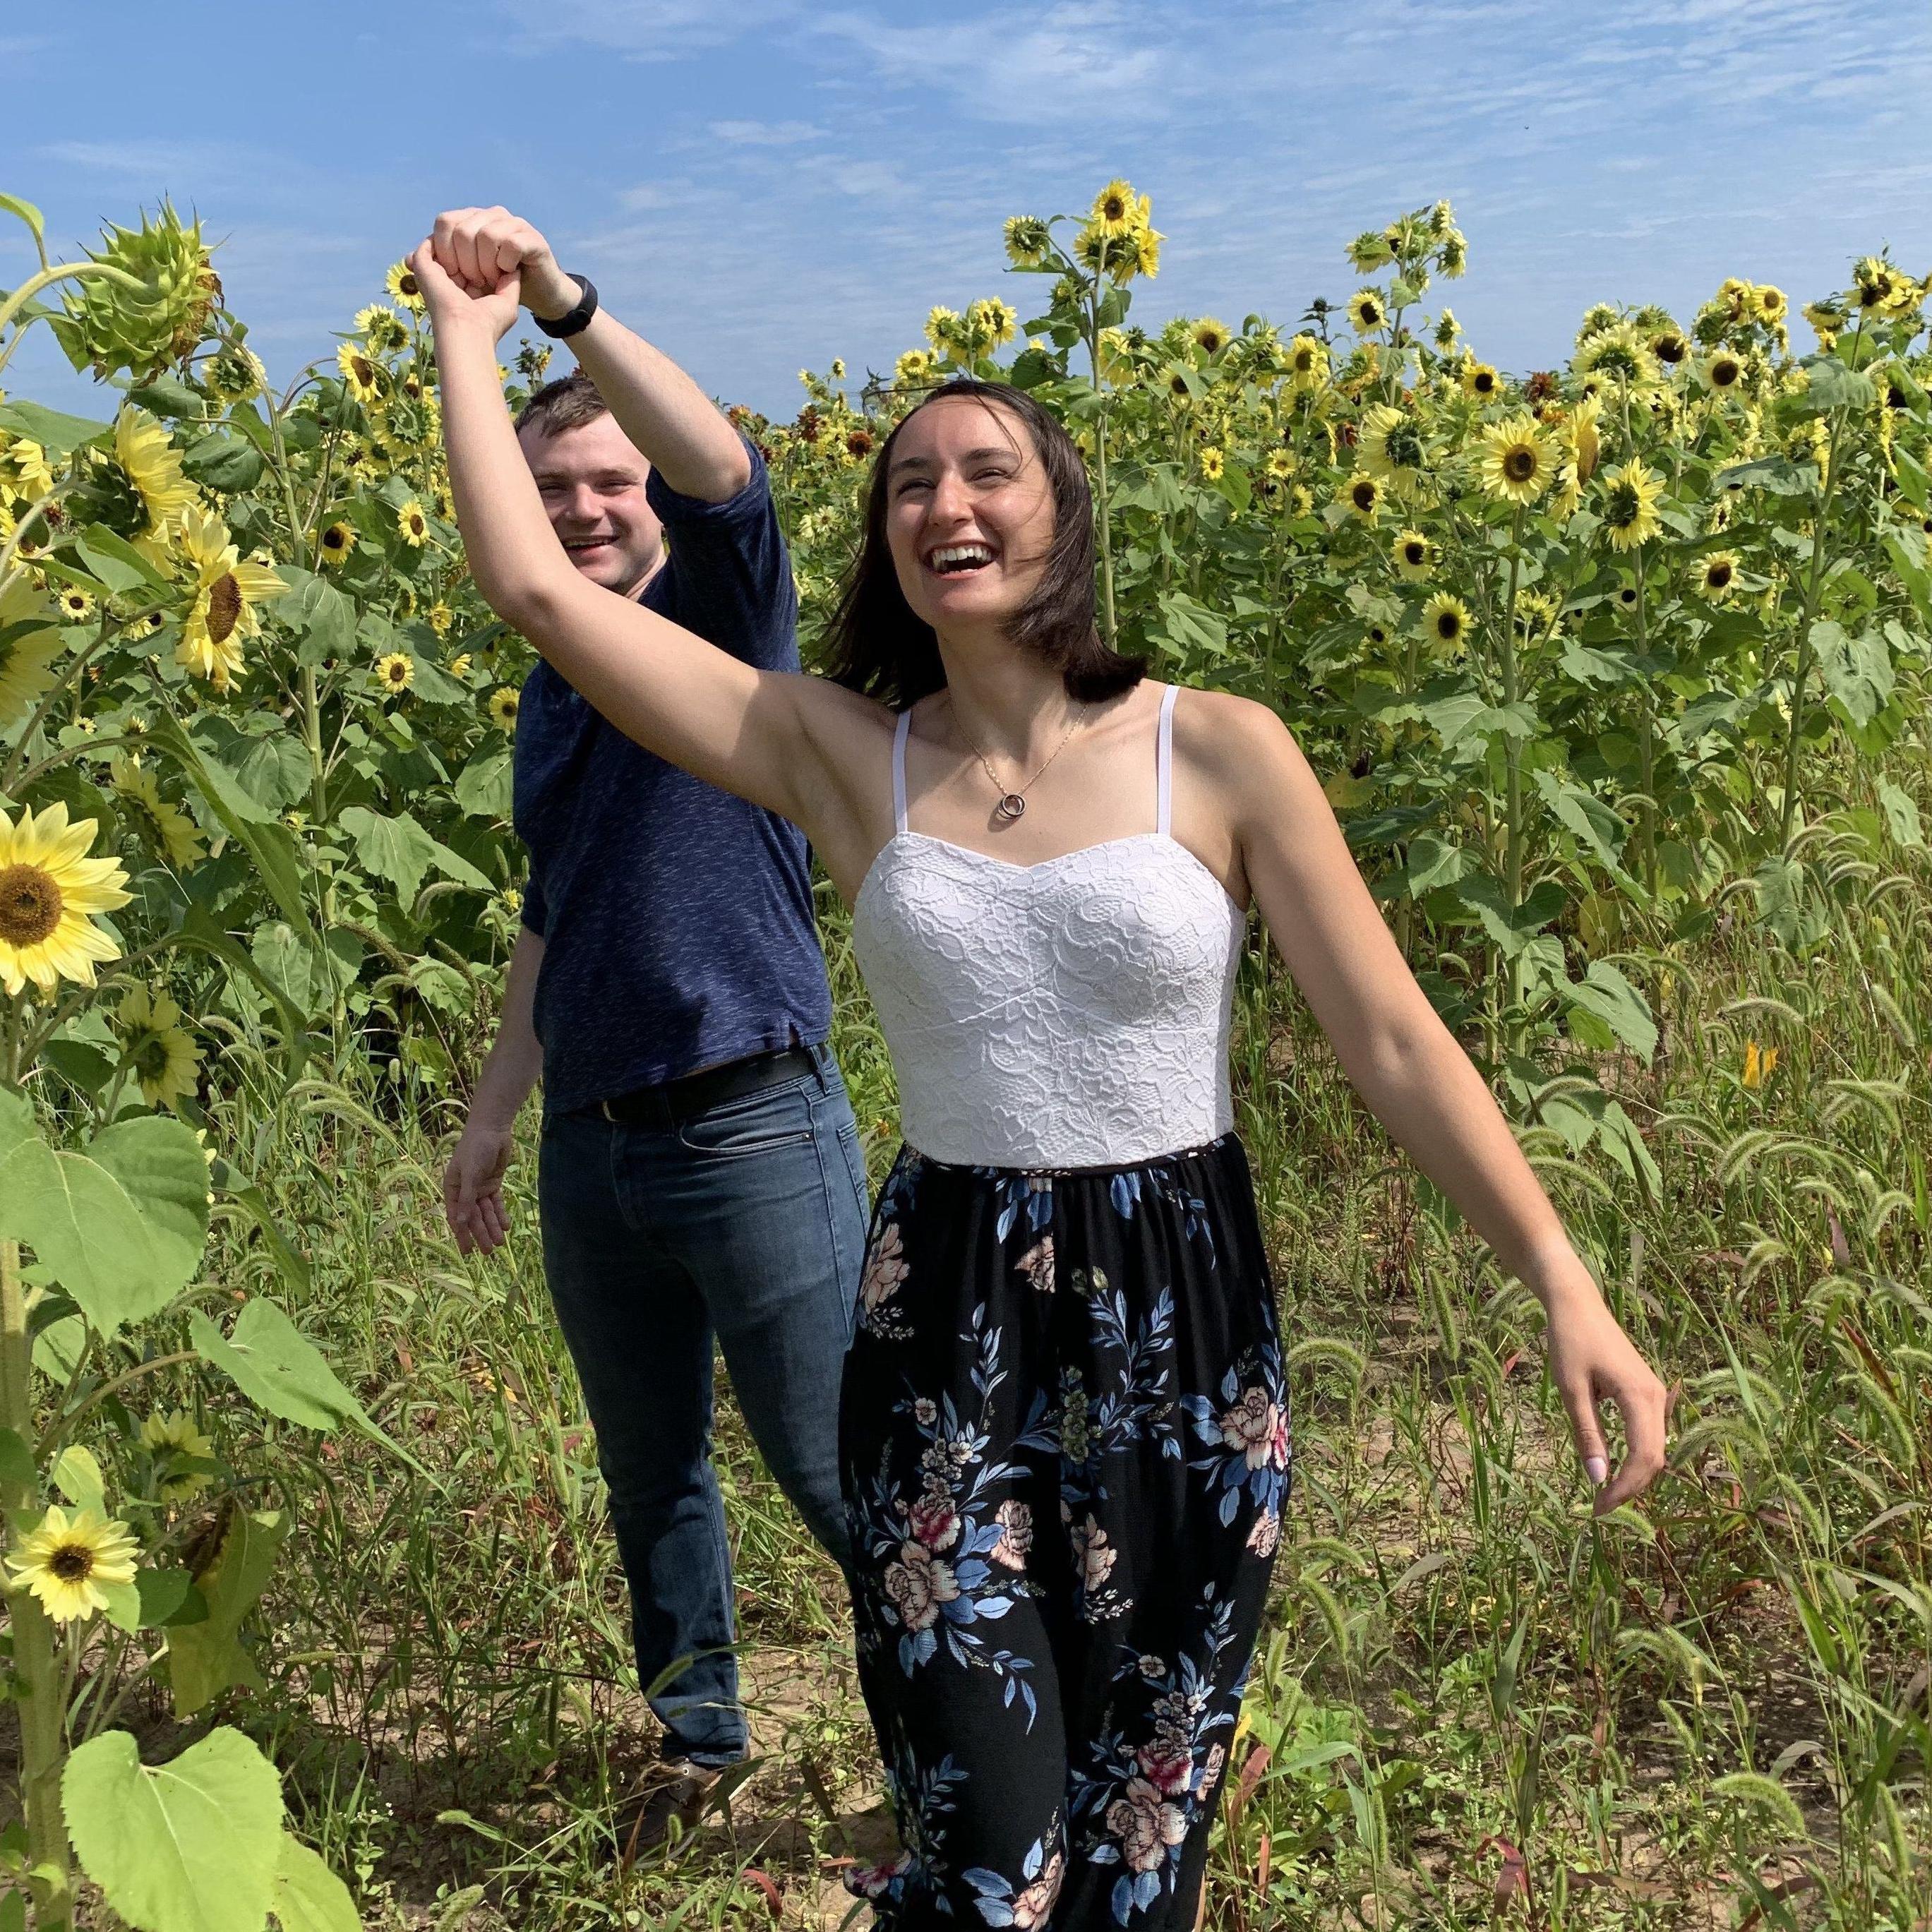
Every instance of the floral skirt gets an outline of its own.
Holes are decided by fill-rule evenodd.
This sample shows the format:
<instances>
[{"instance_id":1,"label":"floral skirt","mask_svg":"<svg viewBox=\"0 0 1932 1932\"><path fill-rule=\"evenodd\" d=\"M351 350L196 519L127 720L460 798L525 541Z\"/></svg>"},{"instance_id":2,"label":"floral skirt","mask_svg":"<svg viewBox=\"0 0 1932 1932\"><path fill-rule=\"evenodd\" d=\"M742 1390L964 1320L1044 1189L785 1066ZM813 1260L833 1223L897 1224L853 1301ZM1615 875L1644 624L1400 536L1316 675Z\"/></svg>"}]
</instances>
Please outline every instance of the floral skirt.
<instances>
[{"instance_id":1,"label":"floral skirt","mask_svg":"<svg viewBox=\"0 0 1932 1932\"><path fill-rule=\"evenodd\" d=\"M944 1164L903 1148L877 1201L841 1402L841 1471L854 1547L853 1591L860 1682L877 1733L904 1850L896 1862L848 1880L893 1932L944 1925L1190 1932L1216 1801L1261 1620L1290 1472L1286 1402L1274 1298L1244 1149L1233 1136L1124 1168L1036 1171Z\"/></svg>"}]
</instances>

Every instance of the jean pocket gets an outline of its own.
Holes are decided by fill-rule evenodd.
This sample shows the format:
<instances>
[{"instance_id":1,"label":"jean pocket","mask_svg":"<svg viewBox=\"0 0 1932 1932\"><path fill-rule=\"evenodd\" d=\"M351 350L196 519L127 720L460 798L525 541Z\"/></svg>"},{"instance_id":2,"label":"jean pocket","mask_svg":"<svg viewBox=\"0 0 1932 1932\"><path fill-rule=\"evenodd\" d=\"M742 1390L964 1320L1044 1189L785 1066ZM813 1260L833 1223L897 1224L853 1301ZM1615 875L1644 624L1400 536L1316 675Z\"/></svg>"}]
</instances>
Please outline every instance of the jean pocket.
<instances>
[{"instance_id":1,"label":"jean pocket","mask_svg":"<svg viewBox=\"0 0 1932 1932\"><path fill-rule=\"evenodd\" d=\"M679 1144L693 1154L721 1159L747 1157L808 1144L813 1137L809 1100L802 1083L790 1084L728 1102L680 1121L676 1130Z\"/></svg>"}]
</instances>

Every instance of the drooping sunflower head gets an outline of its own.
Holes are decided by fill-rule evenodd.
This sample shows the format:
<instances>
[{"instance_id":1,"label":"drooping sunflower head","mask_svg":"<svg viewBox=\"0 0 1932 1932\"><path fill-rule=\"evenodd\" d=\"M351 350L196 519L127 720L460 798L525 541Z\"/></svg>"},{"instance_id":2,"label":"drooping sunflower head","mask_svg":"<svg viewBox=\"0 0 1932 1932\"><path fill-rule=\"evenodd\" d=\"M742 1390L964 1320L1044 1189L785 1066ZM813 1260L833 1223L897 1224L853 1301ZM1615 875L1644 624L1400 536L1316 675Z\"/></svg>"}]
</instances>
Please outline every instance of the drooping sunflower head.
<instances>
[{"instance_id":1,"label":"drooping sunflower head","mask_svg":"<svg viewBox=\"0 0 1932 1932\"><path fill-rule=\"evenodd\" d=\"M1396 250L1388 230L1368 230L1359 235L1346 246L1344 256L1355 270L1361 274L1371 274L1393 260Z\"/></svg>"},{"instance_id":2,"label":"drooping sunflower head","mask_svg":"<svg viewBox=\"0 0 1932 1932\"><path fill-rule=\"evenodd\" d=\"M95 983L95 964L118 956L120 949L110 934L94 922L93 916L128 904L125 871L114 859L87 857L98 826L92 818L69 824L66 804L58 800L38 814L24 807L16 820L0 809L0 983L9 994L18 995L30 980L44 993L64 978L89 987Z\"/></svg>"},{"instance_id":3,"label":"drooping sunflower head","mask_svg":"<svg viewBox=\"0 0 1932 1932\"><path fill-rule=\"evenodd\" d=\"M152 1108L173 1107L177 1100L194 1094L201 1055L182 1023L184 1015L176 1002L166 993L137 986L123 997L115 1016L115 1030L122 1041L124 1063L135 1073L146 1102Z\"/></svg>"},{"instance_id":4,"label":"drooping sunflower head","mask_svg":"<svg viewBox=\"0 0 1932 1932\"><path fill-rule=\"evenodd\" d=\"M190 815L162 794L155 772L124 755L117 755L110 768L110 782L117 797L133 809L147 838L176 868L184 868L196 862L204 849L201 835Z\"/></svg>"},{"instance_id":5,"label":"drooping sunflower head","mask_svg":"<svg viewBox=\"0 0 1932 1932\"><path fill-rule=\"evenodd\" d=\"M227 403L244 401L266 391L268 386L268 373L260 357L242 344L232 342L224 345L202 366L202 378L204 386L217 400Z\"/></svg>"},{"instance_id":6,"label":"drooping sunflower head","mask_svg":"<svg viewBox=\"0 0 1932 1932\"><path fill-rule=\"evenodd\" d=\"M1481 488L1491 497L1525 506L1534 502L1550 484L1555 466L1555 454L1534 418L1525 412L1488 426L1483 433L1478 472Z\"/></svg>"},{"instance_id":7,"label":"drooping sunflower head","mask_svg":"<svg viewBox=\"0 0 1932 1932\"><path fill-rule=\"evenodd\" d=\"M1434 548L1425 534L1413 528L1403 530L1395 538L1393 546L1394 562L1399 575L1408 581L1424 580L1431 574L1434 562Z\"/></svg>"},{"instance_id":8,"label":"drooping sunflower head","mask_svg":"<svg viewBox=\"0 0 1932 1932\"><path fill-rule=\"evenodd\" d=\"M1358 467L1381 479L1398 492L1406 493L1418 479L1428 458L1419 420L1410 411L1380 403L1365 411L1359 427L1357 447Z\"/></svg>"},{"instance_id":9,"label":"drooping sunflower head","mask_svg":"<svg viewBox=\"0 0 1932 1932\"><path fill-rule=\"evenodd\" d=\"M1347 304L1347 313L1352 325L1358 334L1366 334L1385 327L1389 316L1381 292L1370 288L1358 290Z\"/></svg>"},{"instance_id":10,"label":"drooping sunflower head","mask_svg":"<svg viewBox=\"0 0 1932 1932\"><path fill-rule=\"evenodd\" d=\"M124 406L116 418L114 434L115 459L136 494L146 518L145 533L154 536L196 501L196 489L184 473L182 458L159 423L142 410L132 405Z\"/></svg>"},{"instance_id":11,"label":"drooping sunflower head","mask_svg":"<svg viewBox=\"0 0 1932 1932\"><path fill-rule=\"evenodd\" d=\"M124 1525L91 1508L80 1509L70 1519L60 1505L49 1506L40 1524L21 1539L5 1560L19 1586L31 1590L52 1622L63 1623L89 1616L109 1606L106 1588L134 1582L138 1546Z\"/></svg>"},{"instance_id":12,"label":"drooping sunflower head","mask_svg":"<svg viewBox=\"0 0 1932 1932\"><path fill-rule=\"evenodd\" d=\"M1447 354L1454 350L1460 334L1460 325L1450 310L1446 308L1442 310L1432 331L1432 339L1436 348Z\"/></svg>"},{"instance_id":13,"label":"drooping sunflower head","mask_svg":"<svg viewBox=\"0 0 1932 1932\"><path fill-rule=\"evenodd\" d=\"M1036 216L1018 215L1007 218L1004 225L1003 238L1009 260L1015 268L1025 269L1037 268L1042 262L1051 246L1051 232L1046 220Z\"/></svg>"},{"instance_id":14,"label":"drooping sunflower head","mask_svg":"<svg viewBox=\"0 0 1932 1932\"><path fill-rule=\"evenodd\" d=\"M1444 591L1431 598L1425 605L1420 620L1423 632L1435 649L1442 652L1453 652L1465 646L1471 619L1468 607L1459 598Z\"/></svg>"},{"instance_id":15,"label":"drooping sunflower head","mask_svg":"<svg viewBox=\"0 0 1932 1932\"><path fill-rule=\"evenodd\" d=\"M1640 460L1632 460L1606 474L1603 483L1600 519L1609 542L1619 553L1634 551L1663 527L1657 507L1663 480Z\"/></svg>"},{"instance_id":16,"label":"drooping sunflower head","mask_svg":"<svg viewBox=\"0 0 1932 1932\"><path fill-rule=\"evenodd\" d=\"M1515 608L1516 622L1526 636L1533 640L1540 639L1554 628L1561 614L1558 599L1545 591L1532 588L1520 591Z\"/></svg>"},{"instance_id":17,"label":"drooping sunflower head","mask_svg":"<svg viewBox=\"0 0 1932 1932\"><path fill-rule=\"evenodd\" d=\"M1592 306L1585 314L1580 324L1576 338L1576 344L1580 348L1594 336L1618 326L1622 319L1621 311L1615 304L1600 302Z\"/></svg>"}]
</instances>

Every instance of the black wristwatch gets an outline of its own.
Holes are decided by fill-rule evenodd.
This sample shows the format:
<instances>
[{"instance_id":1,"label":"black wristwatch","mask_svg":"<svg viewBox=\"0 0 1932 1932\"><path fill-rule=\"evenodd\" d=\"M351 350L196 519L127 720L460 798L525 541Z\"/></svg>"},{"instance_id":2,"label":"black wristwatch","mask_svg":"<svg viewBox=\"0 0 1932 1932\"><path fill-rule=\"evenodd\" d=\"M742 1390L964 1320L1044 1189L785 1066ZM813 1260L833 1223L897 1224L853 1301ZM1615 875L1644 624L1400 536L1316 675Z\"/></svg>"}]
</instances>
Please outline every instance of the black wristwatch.
<instances>
[{"instance_id":1,"label":"black wristwatch","mask_svg":"<svg viewBox=\"0 0 1932 1932\"><path fill-rule=\"evenodd\" d=\"M572 274L568 278L577 284L580 296L575 306L560 316L550 320L532 313L532 321L542 332L554 338L566 338L580 332L586 326L598 309L598 298L596 287L586 276Z\"/></svg>"}]
</instances>

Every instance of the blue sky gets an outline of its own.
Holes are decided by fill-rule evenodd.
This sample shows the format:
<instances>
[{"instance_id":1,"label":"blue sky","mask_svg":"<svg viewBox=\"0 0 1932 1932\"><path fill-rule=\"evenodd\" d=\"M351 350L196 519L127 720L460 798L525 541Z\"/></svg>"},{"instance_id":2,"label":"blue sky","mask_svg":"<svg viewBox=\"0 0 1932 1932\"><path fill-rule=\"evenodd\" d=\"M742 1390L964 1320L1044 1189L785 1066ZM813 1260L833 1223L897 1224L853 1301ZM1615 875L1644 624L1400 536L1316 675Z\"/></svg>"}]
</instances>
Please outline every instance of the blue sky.
<instances>
[{"instance_id":1,"label":"blue sky","mask_svg":"<svg viewBox=\"0 0 1932 1932\"><path fill-rule=\"evenodd\" d=\"M818 0L416 0L382 8L284 4L86 4L0 32L10 127L1 186L39 203L64 253L164 192L203 215L233 307L278 379L321 353L441 206L500 201L532 219L619 313L723 397L788 416L802 400L795 372L842 354L856 376L918 340L927 308L1001 292L1030 314L1039 282L1004 275L999 227L1009 213L1073 211L1116 172L1150 195L1166 242L1159 279L1138 287L1135 320L1212 312L1235 326L1252 310L1292 324L1316 294L1341 298L1354 284L1340 251L1352 234L1440 194L1451 197L1472 248L1470 274L1438 289L1486 358L1519 370L1561 360L1582 310L1598 298L1666 302L1685 317L1726 273L1779 283L1798 302L1844 281L1850 256L1887 242L1915 273L1932 270L1932 8L1893 0L1627 0L1600 7L1534 0L1108 0L963 8ZM110 404L69 370L43 329L7 372L10 391L100 414ZM0 286L21 279L28 250L0 230Z\"/></svg>"}]
</instances>

